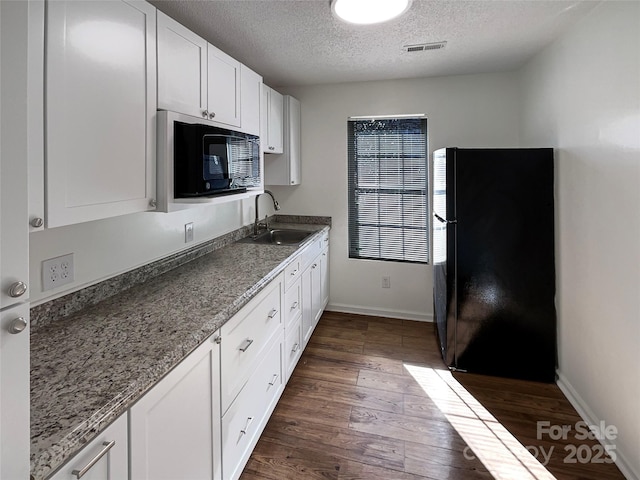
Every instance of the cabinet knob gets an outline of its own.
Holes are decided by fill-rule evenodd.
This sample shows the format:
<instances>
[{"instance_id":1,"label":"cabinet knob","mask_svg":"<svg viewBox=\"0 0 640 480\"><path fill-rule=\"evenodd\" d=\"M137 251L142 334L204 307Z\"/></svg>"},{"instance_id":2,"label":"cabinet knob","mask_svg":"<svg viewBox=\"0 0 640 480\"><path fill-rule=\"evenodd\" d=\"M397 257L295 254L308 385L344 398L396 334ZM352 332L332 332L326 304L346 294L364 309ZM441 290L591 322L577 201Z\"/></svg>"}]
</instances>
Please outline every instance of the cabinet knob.
<instances>
[{"instance_id":1,"label":"cabinet knob","mask_svg":"<svg viewBox=\"0 0 640 480\"><path fill-rule=\"evenodd\" d=\"M27 286L24 282L20 281L13 283L10 287L8 291L8 293L11 297L16 298L22 296L27 290Z\"/></svg>"},{"instance_id":2,"label":"cabinet knob","mask_svg":"<svg viewBox=\"0 0 640 480\"><path fill-rule=\"evenodd\" d=\"M216 112L210 112L209 114L209 118L212 119L214 118L216 114L214 113Z\"/></svg>"},{"instance_id":3,"label":"cabinet knob","mask_svg":"<svg viewBox=\"0 0 640 480\"><path fill-rule=\"evenodd\" d=\"M18 317L12 321L8 329L9 333L12 334L16 334L20 333L26 329L27 325L27 321L23 318L25 317Z\"/></svg>"},{"instance_id":4,"label":"cabinet knob","mask_svg":"<svg viewBox=\"0 0 640 480\"><path fill-rule=\"evenodd\" d=\"M43 226L43 219L39 217L35 217L37 218L33 218L30 223L32 227L37 228L39 228Z\"/></svg>"},{"instance_id":5,"label":"cabinet knob","mask_svg":"<svg viewBox=\"0 0 640 480\"><path fill-rule=\"evenodd\" d=\"M202 113L203 118L207 118L209 115L209 114L208 110L204 110Z\"/></svg>"}]
</instances>

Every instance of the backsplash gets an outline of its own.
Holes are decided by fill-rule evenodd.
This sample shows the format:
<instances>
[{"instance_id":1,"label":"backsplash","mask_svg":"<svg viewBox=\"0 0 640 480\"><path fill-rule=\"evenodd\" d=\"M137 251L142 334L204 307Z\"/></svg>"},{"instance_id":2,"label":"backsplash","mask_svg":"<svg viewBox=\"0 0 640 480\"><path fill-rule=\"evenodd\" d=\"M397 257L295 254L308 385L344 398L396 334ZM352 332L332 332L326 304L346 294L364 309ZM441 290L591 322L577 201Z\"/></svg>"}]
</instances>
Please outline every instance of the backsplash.
<instances>
[{"instance_id":1,"label":"backsplash","mask_svg":"<svg viewBox=\"0 0 640 480\"><path fill-rule=\"evenodd\" d=\"M44 326L59 319L66 317L130 288L135 285L143 283L155 277L245 237L252 233L253 225L247 225L233 231L143 266L42 304L32 307L30 311L30 324L32 329ZM321 225L331 225L331 217L302 216L292 215L275 215L269 218L271 222L312 224Z\"/></svg>"},{"instance_id":2,"label":"backsplash","mask_svg":"<svg viewBox=\"0 0 640 480\"><path fill-rule=\"evenodd\" d=\"M251 233L251 226L245 226L236 230L190 248L135 269L116 276L96 284L31 308L30 313L30 323L32 329L46 325L58 319L63 318L121 292L137 284L143 283L157 276L245 237Z\"/></svg>"}]
</instances>

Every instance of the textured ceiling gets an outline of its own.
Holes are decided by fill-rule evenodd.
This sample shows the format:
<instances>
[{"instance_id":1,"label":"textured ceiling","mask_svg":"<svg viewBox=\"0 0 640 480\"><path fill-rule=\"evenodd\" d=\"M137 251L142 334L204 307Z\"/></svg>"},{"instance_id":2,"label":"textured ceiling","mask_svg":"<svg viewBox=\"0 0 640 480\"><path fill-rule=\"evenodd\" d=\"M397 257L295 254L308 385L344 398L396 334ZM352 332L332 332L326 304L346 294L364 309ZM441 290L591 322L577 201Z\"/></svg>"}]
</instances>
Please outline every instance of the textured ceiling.
<instances>
[{"instance_id":1,"label":"textured ceiling","mask_svg":"<svg viewBox=\"0 0 640 480\"><path fill-rule=\"evenodd\" d=\"M264 76L264 82L274 87L506 71L516 69L599 3L592 1L536 0L414 0L410 9L401 17L381 25L359 26L343 23L332 16L329 0L150 0L154 5L216 46ZM403 45L447 41L445 49L411 53L403 52Z\"/></svg>"}]
</instances>

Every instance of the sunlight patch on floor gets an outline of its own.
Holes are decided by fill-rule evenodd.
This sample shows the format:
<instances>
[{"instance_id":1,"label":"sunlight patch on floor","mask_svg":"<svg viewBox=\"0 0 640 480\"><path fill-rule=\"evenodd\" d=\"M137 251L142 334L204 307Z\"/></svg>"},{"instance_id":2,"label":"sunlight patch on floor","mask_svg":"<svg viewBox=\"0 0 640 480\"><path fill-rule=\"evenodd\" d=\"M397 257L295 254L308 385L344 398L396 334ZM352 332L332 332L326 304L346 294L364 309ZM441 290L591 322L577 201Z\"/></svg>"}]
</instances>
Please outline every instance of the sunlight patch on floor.
<instances>
[{"instance_id":1,"label":"sunlight patch on floor","mask_svg":"<svg viewBox=\"0 0 640 480\"><path fill-rule=\"evenodd\" d=\"M555 480L555 478L544 466L548 460L540 450L536 449L538 459L524 446L454 378L449 370L436 370L432 368L405 363L404 367L426 393L460 435L469 448L464 451L465 458L471 459L475 457L480 460L496 480Z\"/></svg>"}]
</instances>

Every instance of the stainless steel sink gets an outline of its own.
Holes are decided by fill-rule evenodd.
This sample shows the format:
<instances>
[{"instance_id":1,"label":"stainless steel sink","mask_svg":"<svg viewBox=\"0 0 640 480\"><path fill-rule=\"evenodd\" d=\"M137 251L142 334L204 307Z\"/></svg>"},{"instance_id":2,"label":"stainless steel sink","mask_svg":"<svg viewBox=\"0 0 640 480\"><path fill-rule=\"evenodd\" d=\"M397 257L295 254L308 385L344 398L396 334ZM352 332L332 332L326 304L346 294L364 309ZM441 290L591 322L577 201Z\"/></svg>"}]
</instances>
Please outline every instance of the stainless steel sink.
<instances>
[{"instance_id":1,"label":"stainless steel sink","mask_svg":"<svg viewBox=\"0 0 640 480\"><path fill-rule=\"evenodd\" d=\"M256 236L247 237L240 242L247 243L270 244L279 245L294 245L301 244L306 239L315 233L309 231L290 229L271 229Z\"/></svg>"}]
</instances>

